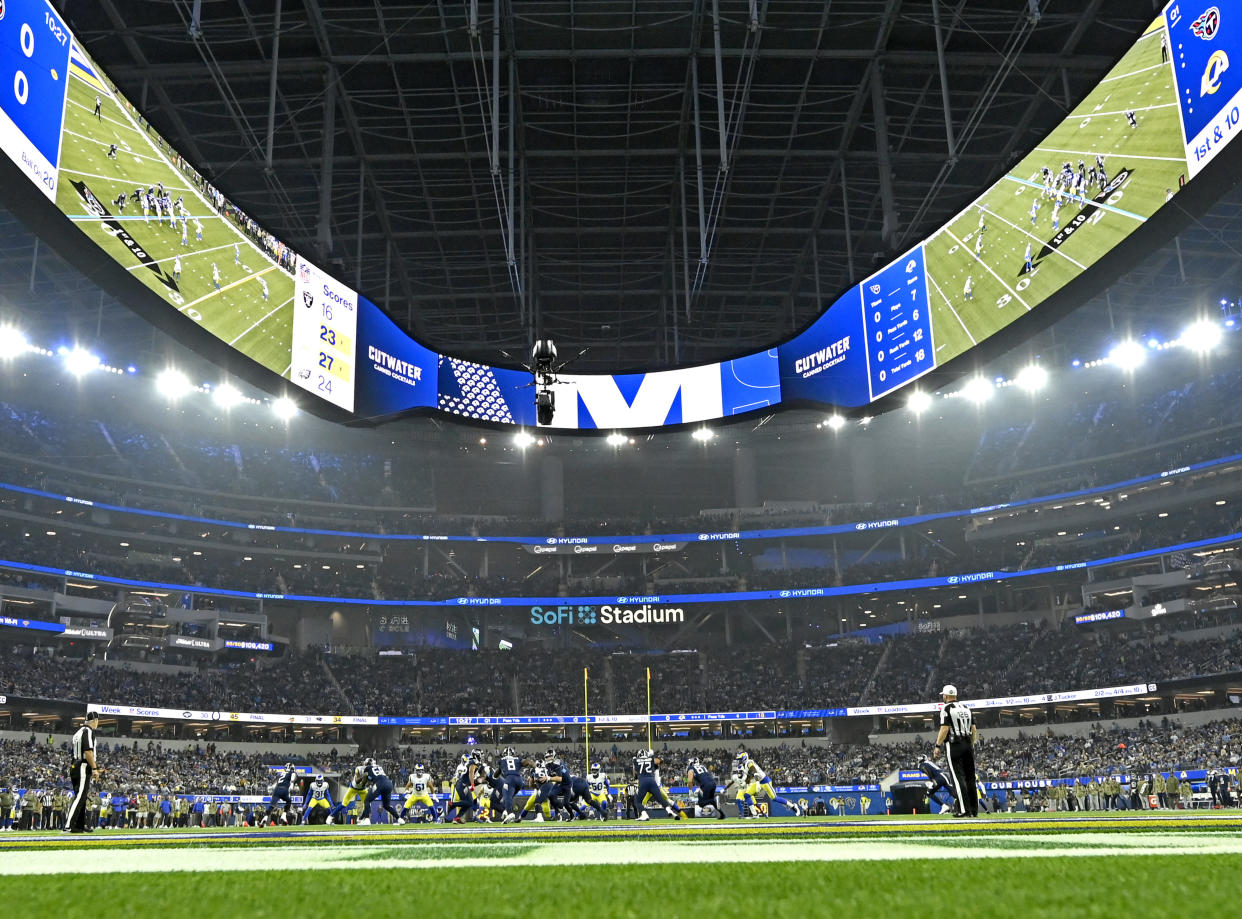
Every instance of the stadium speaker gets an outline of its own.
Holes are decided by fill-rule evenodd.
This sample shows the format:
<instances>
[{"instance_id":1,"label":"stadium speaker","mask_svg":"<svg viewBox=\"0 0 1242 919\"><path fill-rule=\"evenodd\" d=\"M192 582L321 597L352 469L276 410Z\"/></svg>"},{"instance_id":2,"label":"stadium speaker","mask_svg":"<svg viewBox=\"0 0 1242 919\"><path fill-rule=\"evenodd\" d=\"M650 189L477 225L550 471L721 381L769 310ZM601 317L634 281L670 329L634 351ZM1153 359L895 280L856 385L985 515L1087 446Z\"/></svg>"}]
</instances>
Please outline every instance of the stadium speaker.
<instances>
[{"instance_id":1,"label":"stadium speaker","mask_svg":"<svg viewBox=\"0 0 1242 919\"><path fill-rule=\"evenodd\" d=\"M923 814L930 813L927 795L927 784L922 782L899 782L892 786L890 792L892 801L891 814Z\"/></svg>"}]
</instances>

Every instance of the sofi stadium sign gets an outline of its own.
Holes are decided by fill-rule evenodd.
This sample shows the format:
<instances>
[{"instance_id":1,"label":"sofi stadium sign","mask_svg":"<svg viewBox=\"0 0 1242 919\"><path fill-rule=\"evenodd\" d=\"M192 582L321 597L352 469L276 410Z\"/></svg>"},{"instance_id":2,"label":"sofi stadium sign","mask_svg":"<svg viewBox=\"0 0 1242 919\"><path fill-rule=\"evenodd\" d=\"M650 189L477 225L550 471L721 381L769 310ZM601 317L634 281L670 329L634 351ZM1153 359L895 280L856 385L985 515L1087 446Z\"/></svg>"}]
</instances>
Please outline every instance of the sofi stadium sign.
<instances>
[{"instance_id":1,"label":"sofi stadium sign","mask_svg":"<svg viewBox=\"0 0 1242 919\"><path fill-rule=\"evenodd\" d=\"M585 626L618 624L623 625L675 624L684 622L684 610L680 607L660 607L645 603L637 607L580 605L532 606L530 610L530 621L532 625L549 626L558 625Z\"/></svg>"}]
</instances>

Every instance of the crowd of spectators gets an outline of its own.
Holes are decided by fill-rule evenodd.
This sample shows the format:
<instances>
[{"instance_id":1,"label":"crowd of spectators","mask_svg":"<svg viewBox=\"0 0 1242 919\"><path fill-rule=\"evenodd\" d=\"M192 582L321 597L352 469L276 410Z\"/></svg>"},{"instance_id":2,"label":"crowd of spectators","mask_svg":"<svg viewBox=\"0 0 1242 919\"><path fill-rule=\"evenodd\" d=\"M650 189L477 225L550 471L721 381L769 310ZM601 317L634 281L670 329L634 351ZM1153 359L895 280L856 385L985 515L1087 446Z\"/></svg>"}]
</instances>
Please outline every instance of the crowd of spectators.
<instances>
[{"instance_id":1,"label":"crowd of spectators","mask_svg":"<svg viewBox=\"0 0 1242 919\"><path fill-rule=\"evenodd\" d=\"M424 648L403 657L309 653L273 659L265 666L250 662L218 668L165 668L157 672L56 656L19 645L0 645L0 689L16 696L203 710L323 714L496 715L574 714L583 711L583 670L589 672L590 711L633 715L647 711L647 670L651 673L651 706L657 712L796 710L930 701L936 683L953 682L967 699L1025 695L1242 672L1242 633L1236 627L1213 637L1183 640L1150 628L1122 631L1018 625L987 629L898 635L879 645L846 640L825 648L763 643L644 654L585 648L552 649L534 645L498 652Z\"/></svg>"}]
</instances>

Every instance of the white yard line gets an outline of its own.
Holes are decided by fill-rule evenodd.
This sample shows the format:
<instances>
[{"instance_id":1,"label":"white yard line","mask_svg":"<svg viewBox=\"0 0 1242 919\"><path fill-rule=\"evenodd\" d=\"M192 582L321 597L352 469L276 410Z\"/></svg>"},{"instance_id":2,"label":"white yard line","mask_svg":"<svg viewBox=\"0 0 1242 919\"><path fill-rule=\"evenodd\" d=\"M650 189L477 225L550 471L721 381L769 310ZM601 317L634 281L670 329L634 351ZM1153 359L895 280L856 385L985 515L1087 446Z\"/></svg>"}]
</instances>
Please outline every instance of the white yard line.
<instances>
[{"instance_id":1,"label":"white yard line","mask_svg":"<svg viewBox=\"0 0 1242 919\"><path fill-rule=\"evenodd\" d=\"M1153 70L1161 69L1168 66L1168 61L1163 63L1151 65L1132 72L1105 78L1098 82L1102 84L1132 77Z\"/></svg>"},{"instance_id":2,"label":"white yard line","mask_svg":"<svg viewBox=\"0 0 1242 919\"><path fill-rule=\"evenodd\" d=\"M1021 304L1026 311L1030 311L1031 308L1019 294L1012 288L985 262L979 256L974 254L961 240L946 227L943 231L957 242L963 249L967 250L969 255L1001 284L1014 300Z\"/></svg>"},{"instance_id":3,"label":"white yard line","mask_svg":"<svg viewBox=\"0 0 1242 919\"><path fill-rule=\"evenodd\" d=\"M942 298L947 306L959 323L964 331L970 339L972 344L977 344L977 341L953 306L949 298L945 295L929 272L925 272L927 279L934 289ZM935 350L939 351L940 347Z\"/></svg>"},{"instance_id":4,"label":"white yard line","mask_svg":"<svg viewBox=\"0 0 1242 919\"><path fill-rule=\"evenodd\" d=\"M231 346L235 345L239 340L243 338L263 322L280 310L292 303L294 298L290 297L289 299L275 307L259 319L228 343ZM255 275L251 277L256 277L259 275Z\"/></svg>"},{"instance_id":5,"label":"white yard line","mask_svg":"<svg viewBox=\"0 0 1242 919\"><path fill-rule=\"evenodd\" d=\"M1089 199L1085 199L1079 202L1084 207L1090 204L1098 208L1146 223L1147 218L1135 213L1121 209L1109 204ZM1005 179L1033 188L1042 192L1045 187L1041 184L1012 175L1005 175Z\"/></svg>"},{"instance_id":6,"label":"white yard line","mask_svg":"<svg viewBox=\"0 0 1242 919\"><path fill-rule=\"evenodd\" d=\"M1044 146L1033 148L1033 151L1075 155L1080 157L1093 156L1098 152L1102 152L1107 157L1114 157L1122 159L1137 159L1185 163L1185 157L1168 157L1130 154L1131 153L1121 153L1111 150L1097 151L1091 150L1085 151L1043 147Z\"/></svg>"},{"instance_id":7,"label":"white yard line","mask_svg":"<svg viewBox=\"0 0 1242 919\"><path fill-rule=\"evenodd\" d=\"M1038 243L1042 246L1047 245L1047 241L1028 231L1022 227L1007 220L999 214L989 209L985 208L985 212L995 217L1002 222ZM1080 269L1086 270L1088 266L1084 265L1071 257L1060 251L1060 249L1053 249L1054 254L1060 255L1067 260Z\"/></svg>"}]
</instances>

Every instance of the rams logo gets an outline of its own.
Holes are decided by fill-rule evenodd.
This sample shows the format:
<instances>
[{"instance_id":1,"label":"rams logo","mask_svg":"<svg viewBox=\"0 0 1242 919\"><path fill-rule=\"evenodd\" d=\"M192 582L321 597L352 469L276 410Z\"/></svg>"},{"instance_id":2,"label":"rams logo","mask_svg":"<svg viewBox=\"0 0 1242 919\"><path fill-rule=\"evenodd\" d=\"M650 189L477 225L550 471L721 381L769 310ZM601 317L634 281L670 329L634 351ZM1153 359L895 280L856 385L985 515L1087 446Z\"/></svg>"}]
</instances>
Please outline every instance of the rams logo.
<instances>
[{"instance_id":1,"label":"rams logo","mask_svg":"<svg viewBox=\"0 0 1242 919\"><path fill-rule=\"evenodd\" d=\"M1191 29L1196 36L1204 40L1210 40L1214 38L1219 28L1220 20L1220 12L1217 6L1212 6L1191 23Z\"/></svg>"},{"instance_id":2,"label":"rams logo","mask_svg":"<svg viewBox=\"0 0 1242 919\"><path fill-rule=\"evenodd\" d=\"M1229 68L1229 60L1224 50L1218 48L1209 58L1206 68L1201 81L1201 96L1210 95L1218 91L1220 87L1220 82L1224 73Z\"/></svg>"}]
</instances>

